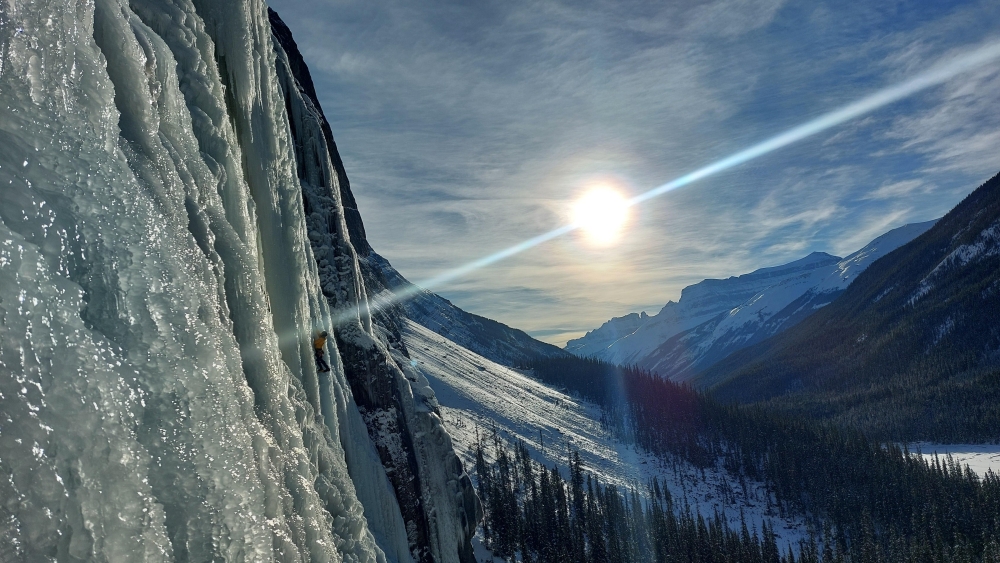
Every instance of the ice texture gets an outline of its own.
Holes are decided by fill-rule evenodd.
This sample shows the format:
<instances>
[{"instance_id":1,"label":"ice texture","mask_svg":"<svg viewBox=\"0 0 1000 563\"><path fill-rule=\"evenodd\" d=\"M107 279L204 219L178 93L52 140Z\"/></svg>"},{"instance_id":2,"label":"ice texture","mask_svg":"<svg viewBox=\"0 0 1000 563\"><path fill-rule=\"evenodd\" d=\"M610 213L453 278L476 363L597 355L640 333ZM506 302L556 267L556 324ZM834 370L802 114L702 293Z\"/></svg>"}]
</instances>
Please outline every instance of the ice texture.
<instances>
[{"instance_id":1,"label":"ice texture","mask_svg":"<svg viewBox=\"0 0 1000 563\"><path fill-rule=\"evenodd\" d=\"M258 0L97 0L93 2L14 0L0 14L0 426L0 560L185 561L410 561L410 547L395 495L357 405L334 338L326 344L331 372L317 373L312 358L312 332L332 326L331 307L310 242L295 151L265 4ZM355 306L357 329L374 339L355 259L354 293L342 302ZM431 457L448 460L448 435L422 423ZM441 512L458 519L455 495L435 500ZM459 532L447 532L448 542L460 542Z\"/></svg>"},{"instance_id":2,"label":"ice texture","mask_svg":"<svg viewBox=\"0 0 1000 563\"><path fill-rule=\"evenodd\" d=\"M471 541L482 512L471 482L445 431L431 391L408 372L410 361L400 335L402 307L369 307L369 283L378 291L384 291L384 282L367 275L358 254L374 254L368 246L359 214L347 215L353 198L331 131L321 111L308 70L286 26L272 10L270 14L277 55L276 65L292 136L309 240L317 264L322 295L337 312L335 330L342 369L362 416L363 427L374 446L359 453L354 446L364 441L360 436L346 447L349 470L356 483L374 484L358 488L372 531L390 557L408 558L410 553L419 562L473 561ZM351 432L360 432L359 425L352 424ZM373 458L382 464L377 467L369 462Z\"/></svg>"}]
</instances>

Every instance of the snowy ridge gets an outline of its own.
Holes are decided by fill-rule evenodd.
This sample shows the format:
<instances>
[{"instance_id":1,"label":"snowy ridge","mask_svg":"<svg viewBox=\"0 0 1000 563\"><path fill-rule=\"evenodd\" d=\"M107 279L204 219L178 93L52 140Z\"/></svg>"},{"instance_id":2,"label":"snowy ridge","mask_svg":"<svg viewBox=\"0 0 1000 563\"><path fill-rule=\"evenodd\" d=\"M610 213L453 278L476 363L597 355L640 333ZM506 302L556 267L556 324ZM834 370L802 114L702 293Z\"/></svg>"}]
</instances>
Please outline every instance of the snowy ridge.
<instances>
[{"instance_id":1,"label":"snowy ridge","mask_svg":"<svg viewBox=\"0 0 1000 563\"><path fill-rule=\"evenodd\" d=\"M683 289L678 302L668 302L657 315L650 316L633 314L606 322L602 327L589 332L583 337L568 342L565 349L578 356L591 356L616 364L636 364L672 336L693 328L733 309L767 288L790 278L796 278L813 270L834 264L840 258L817 252L799 260L780 266L759 269L751 273L725 279L708 279Z\"/></svg>"},{"instance_id":2,"label":"snowy ridge","mask_svg":"<svg viewBox=\"0 0 1000 563\"><path fill-rule=\"evenodd\" d=\"M901 226L883 234L861 249L842 259L824 253L816 252L794 262L722 280L705 280L684 289L678 302L669 302L657 315L633 314L613 319L581 338L567 342L566 350L580 356L593 356L613 363L636 364L674 379L687 381L700 371L736 350L748 346L793 326L814 311L830 303L871 263L926 231L935 221Z\"/></svg>"},{"instance_id":3,"label":"snowy ridge","mask_svg":"<svg viewBox=\"0 0 1000 563\"><path fill-rule=\"evenodd\" d=\"M316 167L303 167L302 150L318 149L321 128L304 98L285 98L293 86L274 42L266 8L259 0L98 0L92 4L41 1L8 5L0 29L3 63L0 69L0 184L0 439L0 560L209 561L363 561L460 560L477 521L477 504L426 389L411 387L384 327L370 320L365 289L344 219L343 195L330 180L329 150ZM358 350L386 367L384 383L400 413L396 435L412 452L425 535L414 538L401 497L356 396ZM355 314L324 347L333 370L318 374L312 359L313 331L332 326L333 309ZM324 216L305 212L302 172L319 174L306 194L324 202Z\"/></svg>"},{"instance_id":4,"label":"snowy ridge","mask_svg":"<svg viewBox=\"0 0 1000 563\"><path fill-rule=\"evenodd\" d=\"M1000 220L993 223L979 233L974 242L961 245L954 249L937 264L934 269L921 280L917 289L909 299L909 305L912 306L933 289L935 279L951 269L964 267L971 263L983 260L1000 254Z\"/></svg>"},{"instance_id":5,"label":"snowy ridge","mask_svg":"<svg viewBox=\"0 0 1000 563\"><path fill-rule=\"evenodd\" d=\"M536 359L565 356L566 352L555 346L536 340L520 330L507 326L500 322L464 311L439 295L422 289L412 293L413 285L394 269L386 259L372 251L361 259L362 269L375 283L370 284L374 289L381 288L381 292L373 296L373 300L380 303L380 309L398 308L406 317L459 344L498 363L510 366L525 365ZM405 291L410 296L396 305L393 292Z\"/></svg>"},{"instance_id":6,"label":"snowy ridge","mask_svg":"<svg viewBox=\"0 0 1000 563\"><path fill-rule=\"evenodd\" d=\"M668 340L642 359L641 366L679 381L688 381L699 372L735 351L759 342L796 324L814 311L830 303L863 271L874 261L918 236L933 226L935 220L896 228L878 237L864 247L838 262L785 278L755 295L729 312Z\"/></svg>"},{"instance_id":7,"label":"snowy ridge","mask_svg":"<svg viewBox=\"0 0 1000 563\"><path fill-rule=\"evenodd\" d=\"M928 230L936 224L937 220L909 224L893 229L878 237L840 262L837 267L815 290L818 293L829 291L843 290L863 271L876 260L916 238Z\"/></svg>"},{"instance_id":8,"label":"snowy ridge","mask_svg":"<svg viewBox=\"0 0 1000 563\"><path fill-rule=\"evenodd\" d=\"M773 525L783 549L796 548L798 541L806 536L806 525L797 518L781 518L771 509L763 484L749 482L745 491L721 466L704 472L680 460L669 464L611 436L600 424L600 408L540 383L522 371L505 367L480 356L413 322L408 322L402 331L421 385L425 382L433 389L446 427L466 465L473 465L476 435L489 435L493 424L506 439L523 441L534 458L551 466L557 464L566 475L570 448L579 451L587 469L604 482L626 487L635 486L641 491L653 476L658 477L681 504L685 502L705 516L717 510L725 514L730 524L738 530L741 509L749 525L759 529L765 519Z\"/></svg>"}]
</instances>

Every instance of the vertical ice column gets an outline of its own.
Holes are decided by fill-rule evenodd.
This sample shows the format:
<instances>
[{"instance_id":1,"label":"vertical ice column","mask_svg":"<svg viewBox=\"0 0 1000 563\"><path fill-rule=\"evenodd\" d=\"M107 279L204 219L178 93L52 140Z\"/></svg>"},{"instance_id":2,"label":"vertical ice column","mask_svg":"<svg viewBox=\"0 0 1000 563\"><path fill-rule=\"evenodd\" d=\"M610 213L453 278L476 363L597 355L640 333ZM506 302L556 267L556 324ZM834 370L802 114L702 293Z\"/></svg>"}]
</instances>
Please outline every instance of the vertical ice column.
<instances>
[{"instance_id":1,"label":"vertical ice column","mask_svg":"<svg viewBox=\"0 0 1000 563\"><path fill-rule=\"evenodd\" d=\"M324 296L335 296L333 303L353 303L356 317L360 318L367 309L367 302L352 241L349 237L341 194L344 190L338 190L329 153L322 115L309 98L304 96L286 52L276 30L275 40L276 66L295 147L297 169L303 191L303 199L310 239L316 256ZM348 392L345 396L346 404L345 412L332 421L338 422L350 473L359 497L365 508L366 519L379 545L391 560L412 561L406 526L391 484L373 445L352 394ZM349 389L338 355L338 368L330 375L337 378L336 388ZM284 28L288 48L295 49L290 33ZM272 10L271 22L280 21Z\"/></svg>"},{"instance_id":2,"label":"vertical ice column","mask_svg":"<svg viewBox=\"0 0 1000 563\"><path fill-rule=\"evenodd\" d=\"M334 164L339 161L329 128L311 88L311 79L287 28L272 11L271 15L276 44L278 72L294 142L298 176L301 182L310 241L318 264L323 294L337 313L336 335L348 380L393 488L416 558L420 561L472 561L471 541L481 513L477 497L442 425L431 389L425 386L412 387L417 378L399 367L408 362L393 316L384 312L370 314L366 286L348 225L342 198L351 192L341 182L347 176ZM353 233L364 233L358 217Z\"/></svg>"},{"instance_id":3,"label":"vertical ice column","mask_svg":"<svg viewBox=\"0 0 1000 563\"><path fill-rule=\"evenodd\" d=\"M384 560L367 528L346 465L336 424L326 424L319 412L323 393L336 396L326 418L343 413L347 390L343 378L321 387L309 357L309 329L330 323L305 232L288 131L276 83L263 4L213 3L233 18L230 25L211 24L227 41L215 43L195 8L188 2L133 2L135 10L114 0L98 0L95 6L58 2L12 3L0 26L4 63L0 70L0 184L0 363L0 399L2 403L0 485L0 537L13 558L137 560L216 559L351 561Z\"/></svg>"}]
</instances>

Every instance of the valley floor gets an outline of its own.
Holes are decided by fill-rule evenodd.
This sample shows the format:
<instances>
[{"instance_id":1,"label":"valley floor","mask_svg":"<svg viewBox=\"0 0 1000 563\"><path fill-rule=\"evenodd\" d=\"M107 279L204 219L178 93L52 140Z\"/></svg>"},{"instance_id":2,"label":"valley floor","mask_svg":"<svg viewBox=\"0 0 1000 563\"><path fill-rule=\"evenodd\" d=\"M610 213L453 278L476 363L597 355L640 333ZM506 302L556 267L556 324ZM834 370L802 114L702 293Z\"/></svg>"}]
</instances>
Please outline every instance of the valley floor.
<instances>
[{"instance_id":1,"label":"valley floor","mask_svg":"<svg viewBox=\"0 0 1000 563\"><path fill-rule=\"evenodd\" d=\"M761 484L747 481L742 486L738 479L719 468L703 471L681 460L666 462L612 436L600 423L601 408L552 388L530 377L529 372L508 368L492 362L415 323L409 321L403 333L413 363L428 380L437 397L444 423L467 469L472 473L477 435L489 439L494 424L503 439L523 441L534 458L550 466L556 463L568 476L568 456L571 449L579 450L586 468L603 482L625 487L634 486L642 490L654 476L664 483L680 507L686 503L703 515L710 516L716 511L725 514L730 524L738 529L742 512L749 528L760 530L765 519L773 526L781 548L798 543L807 533L803 519L778 514Z\"/></svg>"},{"instance_id":2,"label":"valley floor","mask_svg":"<svg viewBox=\"0 0 1000 563\"><path fill-rule=\"evenodd\" d=\"M963 466L968 465L978 476L983 477L989 470L1000 476L1000 445L996 444L938 444L926 442L920 442L908 445L911 452L918 452L931 463L936 455L941 462L945 461L946 456L950 455L954 460Z\"/></svg>"}]
</instances>

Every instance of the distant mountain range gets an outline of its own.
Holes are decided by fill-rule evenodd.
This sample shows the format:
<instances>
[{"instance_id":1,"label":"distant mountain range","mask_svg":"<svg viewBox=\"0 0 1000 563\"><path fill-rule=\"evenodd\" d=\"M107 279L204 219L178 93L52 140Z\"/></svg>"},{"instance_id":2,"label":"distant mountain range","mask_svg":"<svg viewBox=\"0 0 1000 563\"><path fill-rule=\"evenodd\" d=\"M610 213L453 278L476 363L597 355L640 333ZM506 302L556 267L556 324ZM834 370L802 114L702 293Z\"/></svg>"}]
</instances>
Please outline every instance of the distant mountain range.
<instances>
[{"instance_id":1,"label":"distant mountain range","mask_svg":"<svg viewBox=\"0 0 1000 563\"><path fill-rule=\"evenodd\" d=\"M566 350L578 356L588 356L619 364L635 364L675 380L689 380L697 373L733 352L791 327L816 310L830 303L869 265L880 257L920 235L935 223L931 221L901 227L884 234L845 259L817 251L801 259L779 266L759 269L751 273L722 280L708 279L683 289L678 302L669 302L654 317L641 313L613 319L582 337L567 343Z\"/></svg>"},{"instance_id":2,"label":"distant mountain range","mask_svg":"<svg viewBox=\"0 0 1000 563\"><path fill-rule=\"evenodd\" d=\"M593 357L615 364L638 364L649 354L674 335L695 328L736 308L759 293L784 281L835 264L839 258L823 253L814 253L802 259L780 266L760 269L751 273L725 279L707 279L683 289L678 302L669 302L655 315L651 316L641 313L613 319L582 337L568 342L565 349L578 356Z\"/></svg>"},{"instance_id":3,"label":"distant mountain range","mask_svg":"<svg viewBox=\"0 0 1000 563\"><path fill-rule=\"evenodd\" d=\"M689 380L696 374L732 353L792 327L817 310L833 302L858 275L877 259L926 231L935 221L902 226L886 233L842 260L817 261L815 268L785 278L755 295L731 310L695 328L676 335L659 346L644 358L639 365L652 371L668 375L675 380Z\"/></svg>"},{"instance_id":4,"label":"distant mountain range","mask_svg":"<svg viewBox=\"0 0 1000 563\"><path fill-rule=\"evenodd\" d=\"M746 402L763 401L796 413L854 424L875 435L893 439L996 440L995 428L1000 426L1000 390L1000 174L977 189L925 233L871 265L833 303L805 319L798 326L726 357L694 378L695 385L710 388L717 398Z\"/></svg>"}]
</instances>

